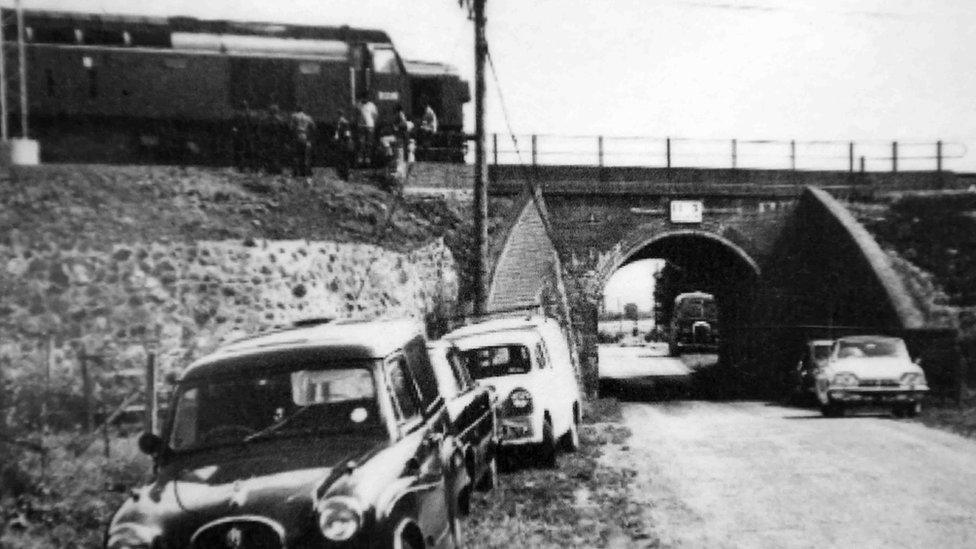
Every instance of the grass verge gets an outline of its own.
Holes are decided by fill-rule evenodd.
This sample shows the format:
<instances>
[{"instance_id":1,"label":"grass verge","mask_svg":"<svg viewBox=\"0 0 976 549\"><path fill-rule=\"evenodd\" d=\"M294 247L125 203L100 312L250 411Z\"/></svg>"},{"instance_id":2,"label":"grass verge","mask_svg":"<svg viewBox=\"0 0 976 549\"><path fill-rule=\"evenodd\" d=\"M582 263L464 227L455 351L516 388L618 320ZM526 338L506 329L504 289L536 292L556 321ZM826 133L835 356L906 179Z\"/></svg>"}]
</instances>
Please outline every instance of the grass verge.
<instances>
[{"instance_id":1,"label":"grass verge","mask_svg":"<svg viewBox=\"0 0 976 549\"><path fill-rule=\"evenodd\" d=\"M919 417L920 421L926 425L933 427L950 431L971 438L976 438L976 395L969 395L961 404L951 403L928 404L923 410Z\"/></svg>"},{"instance_id":2,"label":"grass verge","mask_svg":"<svg viewBox=\"0 0 976 549\"><path fill-rule=\"evenodd\" d=\"M615 399L599 399L587 404L580 433L582 445L578 452L560 455L558 469L523 468L501 476L498 488L487 494L479 493L473 497L472 512L463 525L467 546L475 548L540 547L587 547L632 546L637 543L653 546L657 537L647 530L641 517L641 509L630 501L628 489L636 474L633 470L605 465L598 459L612 446L623 446L632 433L621 424L620 403Z\"/></svg>"}]
</instances>

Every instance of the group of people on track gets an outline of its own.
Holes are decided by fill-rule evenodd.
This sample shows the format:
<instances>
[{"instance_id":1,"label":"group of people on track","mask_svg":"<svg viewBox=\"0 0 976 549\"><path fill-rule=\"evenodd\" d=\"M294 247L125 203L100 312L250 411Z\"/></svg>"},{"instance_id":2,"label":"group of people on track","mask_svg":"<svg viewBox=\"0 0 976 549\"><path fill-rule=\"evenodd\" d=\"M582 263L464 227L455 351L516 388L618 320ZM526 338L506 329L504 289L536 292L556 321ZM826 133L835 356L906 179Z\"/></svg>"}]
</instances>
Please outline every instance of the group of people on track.
<instances>
[{"instance_id":1,"label":"group of people on track","mask_svg":"<svg viewBox=\"0 0 976 549\"><path fill-rule=\"evenodd\" d=\"M351 121L344 109L337 110L330 141L325 151L329 164L333 165L342 179L348 180L352 168L366 166L383 166L390 177L405 180L418 148L429 148L438 129L437 115L428 102L417 125L409 119L401 106L397 105L392 124L379 125L379 108L365 95L357 101ZM316 156L316 122L300 106L290 113L273 104L266 109L252 109L245 102L235 113L231 128L234 166L239 170L277 174L289 170L295 177L311 177L312 156Z\"/></svg>"}]
</instances>

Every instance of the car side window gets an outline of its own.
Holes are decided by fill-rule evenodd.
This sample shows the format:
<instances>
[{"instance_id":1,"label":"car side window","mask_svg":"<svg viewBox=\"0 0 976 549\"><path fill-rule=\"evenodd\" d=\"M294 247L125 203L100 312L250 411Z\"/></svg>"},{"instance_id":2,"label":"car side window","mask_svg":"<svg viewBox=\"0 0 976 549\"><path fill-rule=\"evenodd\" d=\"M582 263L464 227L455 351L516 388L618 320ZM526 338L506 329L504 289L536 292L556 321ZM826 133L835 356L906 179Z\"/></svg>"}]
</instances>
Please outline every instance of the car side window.
<instances>
[{"instance_id":1,"label":"car side window","mask_svg":"<svg viewBox=\"0 0 976 549\"><path fill-rule=\"evenodd\" d=\"M399 356L390 363L388 376L399 421L403 423L420 415L420 395L409 369L406 360L403 356Z\"/></svg>"},{"instance_id":2,"label":"car side window","mask_svg":"<svg viewBox=\"0 0 976 549\"><path fill-rule=\"evenodd\" d=\"M448 360L450 364L456 380L461 391L464 392L468 390L473 386L474 382L468 370L463 363L464 359L462 353L455 351L448 353Z\"/></svg>"},{"instance_id":3,"label":"car side window","mask_svg":"<svg viewBox=\"0 0 976 549\"><path fill-rule=\"evenodd\" d=\"M404 349L409 370L419 390L420 402L424 407L428 407L437 399L439 392L436 379L425 342L420 337L409 342Z\"/></svg>"}]
</instances>

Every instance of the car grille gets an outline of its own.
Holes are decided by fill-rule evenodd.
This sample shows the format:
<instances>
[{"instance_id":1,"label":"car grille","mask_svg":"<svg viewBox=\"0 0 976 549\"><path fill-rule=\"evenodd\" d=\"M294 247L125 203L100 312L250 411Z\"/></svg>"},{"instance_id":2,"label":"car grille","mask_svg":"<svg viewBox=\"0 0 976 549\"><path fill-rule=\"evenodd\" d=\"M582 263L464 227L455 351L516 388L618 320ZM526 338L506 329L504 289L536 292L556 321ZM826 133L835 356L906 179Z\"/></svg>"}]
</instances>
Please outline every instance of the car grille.
<instances>
[{"instance_id":1,"label":"car grille","mask_svg":"<svg viewBox=\"0 0 976 549\"><path fill-rule=\"evenodd\" d=\"M283 541L277 532L267 523L243 519L216 524L201 531L197 534L192 547L194 549L283 549Z\"/></svg>"},{"instance_id":2,"label":"car grille","mask_svg":"<svg viewBox=\"0 0 976 549\"><path fill-rule=\"evenodd\" d=\"M862 379L858 382L860 387L899 387L901 383L897 380L889 379Z\"/></svg>"}]
</instances>

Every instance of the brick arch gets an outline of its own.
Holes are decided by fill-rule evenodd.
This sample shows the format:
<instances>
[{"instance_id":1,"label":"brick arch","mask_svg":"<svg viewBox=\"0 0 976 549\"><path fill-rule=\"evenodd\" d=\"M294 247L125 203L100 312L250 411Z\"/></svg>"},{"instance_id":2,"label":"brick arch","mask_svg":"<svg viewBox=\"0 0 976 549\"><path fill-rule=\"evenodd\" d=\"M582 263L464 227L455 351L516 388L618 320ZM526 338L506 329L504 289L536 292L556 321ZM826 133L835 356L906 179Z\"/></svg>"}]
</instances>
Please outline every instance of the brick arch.
<instances>
[{"instance_id":1,"label":"brick arch","mask_svg":"<svg viewBox=\"0 0 976 549\"><path fill-rule=\"evenodd\" d=\"M595 276L590 279L589 295L599 296L609 279L615 272L628 263L643 250L659 242L676 237L690 237L701 238L718 244L726 248L741 260L755 276L757 280L762 276L762 269L756 260L740 245L716 232L699 229L673 229L649 234L646 229L638 229L616 244L608 255L603 257L600 263L596 268Z\"/></svg>"}]
</instances>

